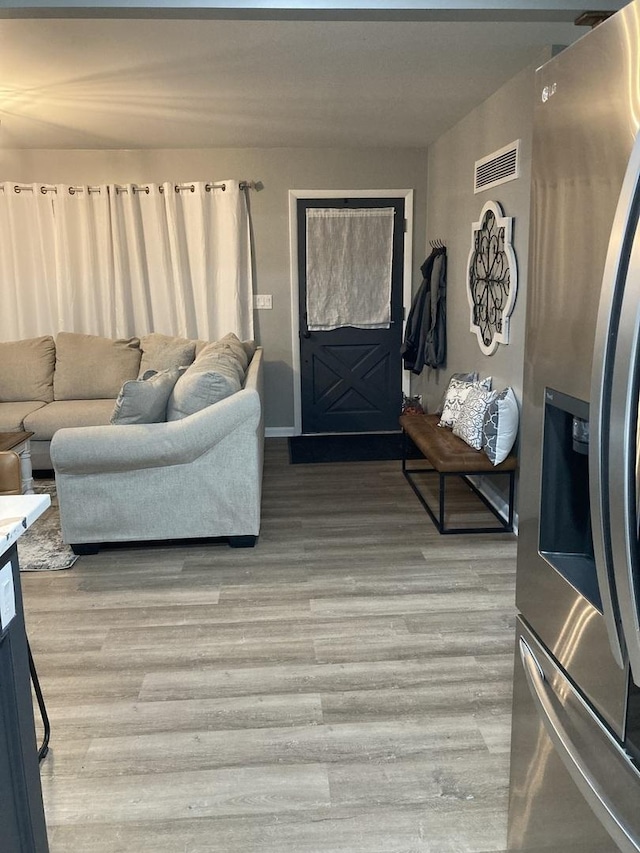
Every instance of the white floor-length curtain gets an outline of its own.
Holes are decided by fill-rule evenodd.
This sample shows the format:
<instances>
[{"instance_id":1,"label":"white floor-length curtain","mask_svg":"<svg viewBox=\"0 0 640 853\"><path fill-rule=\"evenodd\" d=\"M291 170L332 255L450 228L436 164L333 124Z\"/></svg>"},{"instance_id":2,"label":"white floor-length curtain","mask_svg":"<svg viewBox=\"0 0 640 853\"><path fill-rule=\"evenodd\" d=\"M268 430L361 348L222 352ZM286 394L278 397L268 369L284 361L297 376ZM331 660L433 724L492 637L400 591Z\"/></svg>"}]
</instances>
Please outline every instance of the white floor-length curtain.
<instances>
[{"instance_id":1,"label":"white floor-length curtain","mask_svg":"<svg viewBox=\"0 0 640 853\"><path fill-rule=\"evenodd\" d=\"M110 185L109 190L109 200L112 225L114 257L114 285L116 308L116 324L117 334L124 337L146 334L153 331L161 331L167 334L175 332L171 310L164 299L164 279L170 278L172 272L170 261L163 251L163 242L156 233L162 220L161 199L156 186L151 185L139 190L132 183L122 186ZM153 271L156 266L163 269L163 281L159 280ZM152 301L156 304L155 313L161 326L154 329L154 309Z\"/></svg>"},{"instance_id":2,"label":"white floor-length curtain","mask_svg":"<svg viewBox=\"0 0 640 853\"><path fill-rule=\"evenodd\" d=\"M19 185L14 182L4 182L0 190L0 275L1 279L0 338L5 341L53 333L58 321L58 301L56 296L55 269L55 224L52 193L41 193L40 185Z\"/></svg>"},{"instance_id":3,"label":"white floor-length curtain","mask_svg":"<svg viewBox=\"0 0 640 853\"><path fill-rule=\"evenodd\" d=\"M236 326L244 330L243 339L253 338L253 291L251 274L252 264L249 214L246 193L241 190L237 181L225 181L222 188L213 189L216 204L209 204L202 212L206 237L206 259L218 259L209 271L213 276L213 287L207 290L208 300L208 317L213 331ZM186 219L186 233L191 236L196 231L188 226L192 220ZM192 249L190 256L197 255ZM199 275L204 276L204 268Z\"/></svg>"},{"instance_id":4,"label":"white floor-length curtain","mask_svg":"<svg viewBox=\"0 0 640 853\"><path fill-rule=\"evenodd\" d=\"M56 281L57 323L51 334L61 330L105 335L111 332L118 335L124 334L118 327L114 280L114 264L108 189L106 185L73 187L57 184L54 202L56 221Z\"/></svg>"},{"instance_id":5,"label":"white floor-length curtain","mask_svg":"<svg viewBox=\"0 0 640 853\"><path fill-rule=\"evenodd\" d=\"M237 181L227 180L213 186L202 183L150 185L51 187L43 194L38 186L15 194L13 184L6 184L0 194L0 265L6 309L0 315L0 340L11 340L67 330L116 337L155 332L213 340L231 331L244 339L253 337L253 327L250 228L247 200Z\"/></svg>"}]
</instances>

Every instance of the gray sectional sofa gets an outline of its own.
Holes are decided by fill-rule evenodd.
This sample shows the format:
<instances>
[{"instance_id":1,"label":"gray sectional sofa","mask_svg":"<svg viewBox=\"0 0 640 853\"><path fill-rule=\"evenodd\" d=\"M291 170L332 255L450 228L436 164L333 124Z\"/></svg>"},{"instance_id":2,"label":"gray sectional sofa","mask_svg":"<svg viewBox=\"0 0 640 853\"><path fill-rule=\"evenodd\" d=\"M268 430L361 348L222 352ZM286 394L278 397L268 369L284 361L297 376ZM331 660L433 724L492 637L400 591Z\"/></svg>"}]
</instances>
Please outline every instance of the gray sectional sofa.
<instances>
[{"instance_id":1,"label":"gray sectional sofa","mask_svg":"<svg viewBox=\"0 0 640 853\"><path fill-rule=\"evenodd\" d=\"M120 340L62 332L54 340L49 337L0 344L0 431L31 430L33 469L55 468L63 538L78 552L96 551L99 543L225 536L233 546L254 545L259 532L264 438L262 350L251 341L240 342L233 334L213 343L156 335Z\"/></svg>"}]
</instances>

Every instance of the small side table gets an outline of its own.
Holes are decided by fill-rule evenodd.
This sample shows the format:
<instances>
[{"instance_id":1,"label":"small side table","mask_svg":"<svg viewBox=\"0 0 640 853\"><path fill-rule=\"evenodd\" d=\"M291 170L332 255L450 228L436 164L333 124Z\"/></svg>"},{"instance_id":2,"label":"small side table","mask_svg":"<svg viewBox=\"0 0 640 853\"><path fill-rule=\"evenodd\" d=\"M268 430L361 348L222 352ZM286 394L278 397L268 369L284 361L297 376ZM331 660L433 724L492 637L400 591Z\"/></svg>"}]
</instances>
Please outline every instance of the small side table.
<instances>
[{"instance_id":1,"label":"small side table","mask_svg":"<svg viewBox=\"0 0 640 853\"><path fill-rule=\"evenodd\" d=\"M0 451L5 451L12 450L20 457L21 471L22 494L34 494L31 458L30 443L30 439L34 433L26 431L20 431L18 432L0 432Z\"/></svg>"}]
</instances>

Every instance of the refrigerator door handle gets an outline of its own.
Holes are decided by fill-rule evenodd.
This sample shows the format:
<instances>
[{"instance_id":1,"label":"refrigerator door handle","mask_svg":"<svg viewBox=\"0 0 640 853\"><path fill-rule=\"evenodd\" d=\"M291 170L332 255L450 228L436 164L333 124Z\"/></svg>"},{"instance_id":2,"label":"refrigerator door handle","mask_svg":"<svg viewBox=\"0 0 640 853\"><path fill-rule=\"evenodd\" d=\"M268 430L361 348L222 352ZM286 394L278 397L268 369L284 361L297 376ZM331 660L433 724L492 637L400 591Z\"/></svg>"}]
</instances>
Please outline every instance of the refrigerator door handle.
<instances>
[{"instance_id":1,"label":"refrigerator door handle","mask_svg":"<svg viewBox=\"0 0 640 853\"><path fill-rule=\"evenodd\" d=\"M640 853L640 841L636 792L640 781L640 775L626 754L565 677L554 664L550 683L544 668L525 639L520 635L519 649L528 686L541 721L566 768L592 810L623 853ZM539 773L544 773L544 767L539 767ZM549 659L544 662L549 669Z\"/></svg>"},{"instance_id":2,"label":"refrigerator door handle","mask_svg":"<svg viewBox=\"0 0 640 853\"><path fill-rule=\"evenodd\" d=\"M615 335L610 397L610 428L606 437L606 450L608 457L607 501L609 506L610 538L618 605L624 638L635 683L640 686L640 644L639 585L640 557L638 534L638 403L640 366L640 134L638 134L626 174L621 199L628 212L618 236L620 262L618 266L619 318Z\"/></svg>"},{"instance_id":3,"label":"refrigerator door handle","mask_svg":"<svg viewBox=\"0 0 640 853\"><path fill-rule=\"evenodd\" d=\"M590 398L589 486L594 555L604 618L613 657L621 668L627 651L627 635L621 627L622 619L617 568L612 537L622 526L620 516L611 505L612 463L610 442L620 430L611 430L611 424L615 423L611 400L624 295L629 247L628 242L629 227L637 207L638 175L640 171L640 134L636 139L619 198L608 247L601 291L594 346Z\"/></svg>"}]
</instances>

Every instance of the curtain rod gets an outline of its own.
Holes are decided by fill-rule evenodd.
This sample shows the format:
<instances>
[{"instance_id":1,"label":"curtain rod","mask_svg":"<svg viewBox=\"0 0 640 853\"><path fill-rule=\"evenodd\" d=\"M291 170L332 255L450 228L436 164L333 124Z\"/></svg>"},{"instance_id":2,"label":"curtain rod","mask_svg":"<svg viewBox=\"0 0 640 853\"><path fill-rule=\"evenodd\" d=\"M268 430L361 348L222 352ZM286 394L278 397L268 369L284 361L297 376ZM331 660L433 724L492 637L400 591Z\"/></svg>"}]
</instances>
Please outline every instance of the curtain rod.
<instances>
[{"instance_id":1,"label":"curtain rod","mask_svg":"<svg viewBox=\"0 0 640 853\"><path fill-rule=\"evenodd\" d=\"M177 194L183 191L195 192L195 183L189 183L187 184L175 184L174 189ZM226 189L226 183L206 183L205 188L207 192L213 190L220 189L224 192ZM239 181L239 188L244 191L256 189L256 183L253 181ZM13 187L14 192L18 194L25 191L33 192L34 188L32 185L25 185L15 184ZM149 193L149 185L143 185L131 184L134 193ZM39 189L42 194L46 194L50 192L57 193L58 189L53 185L40 185ZM83 192L84 186L69 186L68 190L71 195ZM115 184L116 193L128 192L128 186ZM100 193L100 187L94 186L88 186L87 190L89 194L94 193ZM164 186L160 185L159 191L164 193ZM0 190L4 191L4 185L0 184Z\"/></svg>"}]
</instances>

